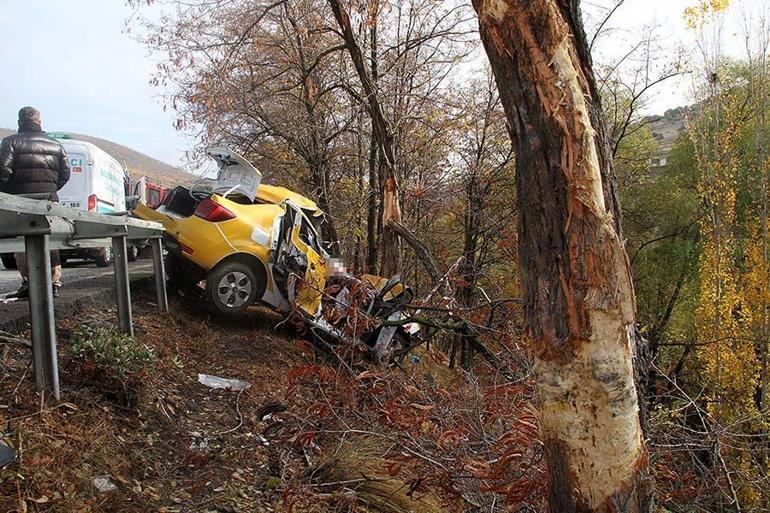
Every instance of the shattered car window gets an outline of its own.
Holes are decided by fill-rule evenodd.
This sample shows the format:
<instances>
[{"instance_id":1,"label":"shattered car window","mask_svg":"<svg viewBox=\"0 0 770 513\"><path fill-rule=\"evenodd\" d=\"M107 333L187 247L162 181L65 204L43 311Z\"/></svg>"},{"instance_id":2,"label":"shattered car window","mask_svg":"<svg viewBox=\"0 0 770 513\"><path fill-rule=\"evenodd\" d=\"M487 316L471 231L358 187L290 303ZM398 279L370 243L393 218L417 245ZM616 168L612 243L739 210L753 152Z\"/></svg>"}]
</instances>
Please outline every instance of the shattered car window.
<instances>
[{"instance_id":1,"label":"shattered car window","mask_svg":"<svg viewBox=\"0 0 770 513\"><path fill-rule=\"evenodd\" d=\"M320 248L314 233L308 222L306 218L303 218L302 223L300 227L299 236L302 241L309 246L320 252Z\"/></svg>"}]
</instances>

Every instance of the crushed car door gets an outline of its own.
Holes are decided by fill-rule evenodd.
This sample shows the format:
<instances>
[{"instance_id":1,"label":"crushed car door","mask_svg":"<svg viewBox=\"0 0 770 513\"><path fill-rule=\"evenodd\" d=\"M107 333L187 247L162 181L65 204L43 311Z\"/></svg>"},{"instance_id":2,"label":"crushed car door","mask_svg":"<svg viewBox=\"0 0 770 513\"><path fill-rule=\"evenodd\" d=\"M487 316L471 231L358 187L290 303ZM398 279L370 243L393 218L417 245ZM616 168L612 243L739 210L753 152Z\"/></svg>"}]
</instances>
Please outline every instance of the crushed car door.
<instances>
[{"instance_id":1,"label":"crushed car door","mask_svg":"<svg viewBox=\"0 0 770 513\"><path fill-rule=\"evenodd\" d=\"M277 285L287 298L290 305L299 309L305 314L313 317L320 314L322 296L326 281L326 269L327 257L320 245L320 237L309 219L302 213L301 208L290 201L285 201L286 213L280 223L279 232L272 255L273 271Z\"/></svg>"}]
</instances>

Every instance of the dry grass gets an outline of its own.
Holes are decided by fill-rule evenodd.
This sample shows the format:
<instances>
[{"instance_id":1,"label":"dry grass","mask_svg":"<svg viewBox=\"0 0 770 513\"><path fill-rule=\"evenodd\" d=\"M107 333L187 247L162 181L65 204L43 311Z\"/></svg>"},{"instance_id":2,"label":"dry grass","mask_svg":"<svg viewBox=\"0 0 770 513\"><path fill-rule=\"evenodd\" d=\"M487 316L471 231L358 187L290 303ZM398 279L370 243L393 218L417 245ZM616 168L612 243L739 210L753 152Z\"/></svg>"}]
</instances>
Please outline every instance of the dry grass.
<instances>
[{"instance_id":1,"label":"dry grass","mask_svg":"<svg viewBox=\"0 0 770 513\"><path fill-rule=\"evenodd\" d=\"M288 334L272 331L276 319L260 315L224 323L200 311L189 311L189 305L174 304L172 316L160 316L139 297L135 305L137 340L152 347L158 356L142 396L131 409L111 400L99 389L99 383L84 383L76 365L69 365L66 356L62 362L62 403L47 401L42 405L31 384L28 347L0 344L0 437L19 452L18 461L0 471L0 511L78 512L217 511L271 511L281 502L281 489L266 489L268 450L259 440L265 425L255 414L262 405L282 399L285 388L287 368L308 360ZM69 343L81 324L113 323L114 311L86 312L79 320L63 320L59 327L60 354L67 355ZM255 385L242 394L212 390L196 382L199 372L244 379ZM102 495L93 486L93 476L109 475L119 490ZM205 449L190 448L196 432L205 437Z\"/></svg>"},{"instance_id":2,"label":"dry grass","mask_svg":"<svg viewBox=\"0 0 770 513\"><path fill-rule=\"evenodd\" d=\"M412 491L408 476L402 475L398 478L388 477L386 453L389 445L374 436L349 436L326 453L314 473L313 478L322 489L333 487L354 494L357 505L365 511L375 513L441 513L447 511L437 496L431 492L422 492Z\"/></svg>"}]
</instances>

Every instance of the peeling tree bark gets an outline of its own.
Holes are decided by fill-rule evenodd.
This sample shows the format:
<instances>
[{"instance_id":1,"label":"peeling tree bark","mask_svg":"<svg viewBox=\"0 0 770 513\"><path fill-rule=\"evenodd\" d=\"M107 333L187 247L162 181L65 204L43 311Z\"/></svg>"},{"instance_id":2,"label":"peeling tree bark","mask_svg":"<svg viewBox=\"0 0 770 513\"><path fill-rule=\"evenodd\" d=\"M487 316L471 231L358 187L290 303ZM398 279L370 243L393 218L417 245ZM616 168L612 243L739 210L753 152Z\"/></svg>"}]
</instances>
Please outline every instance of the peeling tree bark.
<instances>
[{"instance_id":1,"label":"peeling tree bark","mask_svg":"<svg viewBox=\"0 0 770 513\"><path fill-rule=\"evenodd\" d=\"M614 174L599 109L599 101L577 0L472 0L479 17L481 37L493 69L517 151L517 184L520 207L520 268L527 322L533 342L540 408L540 423L549 474L549 501L551 512L652 512L652 480L648 471L648 459L639 419L639 405L633 373L635 298L628 259L621 238L619 206L614 187Z\"/></svg>"}]
</instances>

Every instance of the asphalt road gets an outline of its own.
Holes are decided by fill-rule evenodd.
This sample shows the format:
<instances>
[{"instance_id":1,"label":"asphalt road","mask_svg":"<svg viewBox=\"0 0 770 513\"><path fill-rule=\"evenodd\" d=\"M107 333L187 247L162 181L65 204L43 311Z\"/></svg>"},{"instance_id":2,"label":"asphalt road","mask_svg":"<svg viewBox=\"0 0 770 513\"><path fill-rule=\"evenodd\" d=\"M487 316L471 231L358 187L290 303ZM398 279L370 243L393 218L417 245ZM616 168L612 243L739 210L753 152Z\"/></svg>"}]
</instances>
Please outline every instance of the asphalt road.
<instances>
[{"instance_id":1,"label":"asphalt road","mask_svg":"<svg viewBox=\"0 0 770 513\"><path fill-rule=\"evenodd\" d=\"M64 264L62 275L63 290L81 287L87 282L91 280L106 280L106 277L113 277L113 270L112 266L101 268L97 267L93 262L79 261ZM17 270L10 270L3 268L0 264L0 294L6 294L18 290L21 284L21 278ZM139 260L135 262L129 262L129 268L130 272L141 271L152 271L152 260Z\"/></svg>"},{"instance_id":2,"label":"asphalt road","mask_svg":"<svg viewBox=\"0 0 770 513\"><path fill-rule=\"evenodd\" d=\"M60 297L54 301L55 318L60 319L67 316L76 315L88 307L113 308L115 304L114 291L115 286L112 267L98 268L91 262L73 262L63 266L63 286ZM28 329L29 315L29 301L4 298L7 294L16 291L22 282L17 270L7 270L0 267L0 330L17 333ZM129 275L132 289L140 283L151 284L146 280L153 275L152 260L140 260L129 264Z\"/></svg>"}]
</instances>

